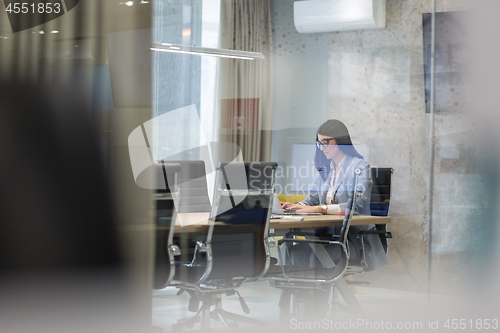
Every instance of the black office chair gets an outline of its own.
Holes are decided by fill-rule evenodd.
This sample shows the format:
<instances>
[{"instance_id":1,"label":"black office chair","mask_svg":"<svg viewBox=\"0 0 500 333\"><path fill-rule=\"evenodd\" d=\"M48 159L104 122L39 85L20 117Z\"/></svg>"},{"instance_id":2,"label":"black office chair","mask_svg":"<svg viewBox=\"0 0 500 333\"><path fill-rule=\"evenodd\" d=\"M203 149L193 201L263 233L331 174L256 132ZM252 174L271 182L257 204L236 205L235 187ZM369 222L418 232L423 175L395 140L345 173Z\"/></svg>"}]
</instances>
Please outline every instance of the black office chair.
<instances>
[{"instance_id":1,"label":"black office chair","mask_svg":"<svg viewBox=\"0 0 500 333\"><path fill-rule=\"evenodd\" d=\"M156 226L156 239L155 262L153 278L153 289L162 289L168 286L169 283L175 274L175 256L180 255L180 250L178 246L173 244L173 238L176 214L174 202L178 199L179 193L178 180L180 169L180 165L175 163L160 163L152 167L153 173L152 177L156 180L156 191L154 199L154 210Z\"/></svg>"},{"instance_id":2,"label":"black office chair","mask_svg":"<svg viewBox=\"0 0 500 333\"><path fill-rule=\"evenodd\" d=\"M370 201L371 215L376 216L388 216L390 201L392 168L371 168L371 175L372 185ZM317 289L316 283L324 283L327 269L321 269L295 268L292 266L283 266L282 270L289 270L290 272L284 275L289 277L288 281L279 278L271 277L271 284L278 288L285 290L287 289L296 292L301 289ZM340 265L335 266L336 270L341 270L334 280L336 280L341 277L363 272L367 267L365 255L365 247L364 236L370 234L378 234L384 250L386 254L388 249L387 239L392 238L392 234L387 230L387 224L376 224L375 229L359 231L357 235L361 242L361 247L359 255L357 257L361 259L357 261L350 260L342 263L347 265L337 268ZM286 234L287 242L301 243L306 241L292 238L296 236L316 237L328 239L335 235L306 232L293 231ZM354 297L345 294L345 291L343 295L348 305L347 309L352 312L363 312L362 308ZM285 319L289 314L289 299L283 296L280 301L281 319ZM345 281L349 284L369 284L368 282L360 281ZM271 267L269 275L275 275L277 270L280 270L275 267ZM310 283L307 283L299 277L307 277ZM302 283L299 287L297 282ZM282 295L289 297L286 293Z\"/></svg>"},{"instance_id":3,"label":"black office chair","mask_svg":"<svg viewBox=\"0 0 500 333\"><path fill-rule=\"evenodd\" d=\"M371 216L388 216L391 196L391 191L392 175L394 171L392 168L371 168L372 186L370 204ZM375 230L360 230L357 237L360 238L362 246L361 248L360 255L361 261L358 263L352 263L349 268L347 274L359 273L367 267L366 260L365 244L364 239L365 235L378 234L383 248L387 255L388 249L388 243L387 239L394 238L391 232L387 231L387 224L375 224ZM368 282L354 281L349 281L348 284L369 284Z\"/></svg>"},{"instance_id":4,"label":"black office chair","mask_svg":"<svg viewBox=\"0 0 500 333\"><path fill-rule=\"evenodd\" d=\"M370 207L372 216L389 216L389 210L391 194L392 176L394 172L393 168L372 168L372 179L373 183L371 197ZM388 244L387 239L393 238L392 233L387 231L387 224L376 224L375 226L380 237L382 245L386 253L388 252Z\"/></svg>"},{"instance_id":5,"label":"black office chair","mask_svg":"<svg viewBox=\"0 0 500 333\"><path fill-rule=\"evenodd\" d=\"M221 296L238 294L243 311L248 314L250 310L236 290L245 281L258 279L264 275L269 265L270 259L268 247L268 232L273 196L274 173L277 167L277 163L237 163L221 164L217 170L214 204L211 211L207 233L198 239L192 260L188 263L178 263L173 285L180 288L180 293L187 291L190 295L189 311L196 312L194 317L181 319L173 326L173 330L178 330L184 327L191 327L200 321L202 329L209 329L211 319L217 318L228 328L234 327L236 321L265 325L266 323L222 310Z\"/></svg>"},{"instance_id":6,"label":"black office chair","mask_svg":"<svg viewBox=\"0 0 500 333\"><path fill-rule=\"evenodd\" d=\"M321 285L330 285L342 277L348 266L349 258L348 235L356 201L357 194L353 191L350 196L339 235L321 234L308 232L294 231L287 233L284 238L278 241L278 245L287 244L308 243L314 245L320 245L318 251L325 250L321 245L329 244L338 245L340 252L340 260L331 267L318 267L314 268L304 267L298 267L285 264L272 266L265 277L270 279L271 286L284 290L280 302L280 320L283 321L290 315L290 304L291 294L297 294L309 290L315 290L321 288ZM353 189L358 188L358 180L361 170L357 169ZM308 239L297 239L296 236L304 236ZM287 262L282 256L281 263Z\"/></svg>"},{"instance_id":7,"label":"black office chair","mask_svg":"<svg viewBox=\"0 0 500 333\"><path fill-rule=\"evenodd\" d=\"M392 168L384 168L372 167L371 174L372 185L370 201L371 216L388 216L391 196L391 187L392 175L394 171ZM360 273L366 270L368 267L366 260L365 241L365 236L375 234L379 236L385 254L387 254L388 248L388 243L386 239L393 238L392 232L387 231L387 224L375 224L375 229L367 230L360 230L357 235L361 242L361 248L358 256L359 260L357 261L350 260L347 268L344 274L345 277ZM346 306L340 304L334 300L337 310L343 310L349 312L363 312L361 306L355 299L351 299ZM369 285L369 281L358 281L346 280L347 285Z\"/></svg>"},{"instance_id":8,"label":"black office chair","mask_svg":"<svg viewBox=\"0 0 500 333\"><path fill-rule=\"evenodd\" d=\"M205 166L204 160L170 160L167 162L163 161L159 161L159 163L169 164L173 163L180 166L180 170L177 176L178 191L175 201L175 209L176 213L189 213L210 212L211 206L208 194ZM173 240L173 244L182 249L179 255L176 251L175 262L189 263L193 259L196 241L206 233L202 232L201 236L194 233L183 233L175 234Z\"/></svg>"}]
</instances>

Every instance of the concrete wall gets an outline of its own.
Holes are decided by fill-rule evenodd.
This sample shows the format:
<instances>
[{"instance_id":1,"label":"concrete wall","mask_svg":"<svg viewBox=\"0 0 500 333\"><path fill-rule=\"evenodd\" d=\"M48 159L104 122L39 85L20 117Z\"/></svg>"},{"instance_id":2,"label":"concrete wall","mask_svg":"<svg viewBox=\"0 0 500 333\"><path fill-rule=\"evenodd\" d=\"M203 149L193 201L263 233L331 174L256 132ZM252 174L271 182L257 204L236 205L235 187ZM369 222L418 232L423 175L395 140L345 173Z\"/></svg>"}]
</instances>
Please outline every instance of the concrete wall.
<instances>
[{"instance_id":1,"label":"concrete wall","mask_svg":"<svg viewBox=\"0 0 500 333\"><path fill-rule=\"evenodd\" d=\"M328 117L342 120L350 130L355 144L365 144L370 147L369 162L371 166L394 167L391 213L393 221L389 228L396 237L390 241L389 264L383 268L359 277L371 281L372 285L418 291L425 291L427 287L428 205L430 166L429 143L430 117L425 111L424 70L422 23L422 13L431 13L431 1L415 0L387 2L387 29L330 33L328 47ZM435 133L434 214L432 240L433 290L446 293L446 288L460 285L474 259L468 248L470 244L470 220L483 212L481 197L470 193L480 193L482 178L473 162L478 159L472 153L475 143L475 125L471 119L471 115L465 112L449 112L436 114ZM437 0L437 11L453 11L467 9L462 1L441 1Z\"/></svg>"}]
</instances>

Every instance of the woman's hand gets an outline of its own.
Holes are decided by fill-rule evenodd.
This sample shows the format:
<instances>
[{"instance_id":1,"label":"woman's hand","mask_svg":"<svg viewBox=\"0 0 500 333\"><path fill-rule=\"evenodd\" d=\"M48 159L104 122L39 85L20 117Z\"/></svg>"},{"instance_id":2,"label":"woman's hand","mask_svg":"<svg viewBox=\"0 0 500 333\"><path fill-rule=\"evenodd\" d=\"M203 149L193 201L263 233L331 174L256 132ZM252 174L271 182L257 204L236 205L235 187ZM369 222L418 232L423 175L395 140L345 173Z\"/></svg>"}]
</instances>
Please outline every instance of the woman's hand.
<instances>
[{"instance_id":1,"label":"woman's hand","mask_svg":"<svg viewBox=\"0 0 500 333\"><path fill-rule=\"evenodd\" d=\"M310 206L298 204L293 204L289 202L281 202L281 205L282 209L291 210L296 210L296 212L305 213L322 213L323 209L319 206Z\"/></svg>"},{"instance_id":2,"label":"woman's hand","mask_svg":"<svg viewBox=\"0 0 500 333\"><path fill-rule=\"evenodd\" d=\"M298 207L291 208L289 209L294 209L299 213L322 213L323 211L322 207L320 206L315 206L299 205L295 205Z\"/></svg>"},{"instance_id":3,"label":"woman's hand","mask_svg":"<svg viewBox=\"0 0 500 333\"><path fill-rule=\"evenodd\" d=\"M282 204L282 208L285 209L289 210L294 209L300 209L302 207L306 207L308 206L297 204L293 204L289 202L285 202L283 203Z\"/></svg>"}]
</instances>

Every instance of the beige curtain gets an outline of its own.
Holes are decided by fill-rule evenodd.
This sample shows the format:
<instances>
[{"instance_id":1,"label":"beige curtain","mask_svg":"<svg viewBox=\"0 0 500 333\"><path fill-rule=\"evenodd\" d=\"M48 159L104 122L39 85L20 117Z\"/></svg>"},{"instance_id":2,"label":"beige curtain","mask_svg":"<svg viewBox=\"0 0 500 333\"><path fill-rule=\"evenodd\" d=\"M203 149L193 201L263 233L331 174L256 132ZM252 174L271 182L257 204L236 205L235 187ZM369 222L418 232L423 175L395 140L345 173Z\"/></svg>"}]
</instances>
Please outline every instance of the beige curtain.
<instances>
[{"instance_id":1,"label":"beige curtain","mask_svg":"<svg viewBox=\"0 0 500 333\"><path fill-rule=\"evenodd\" d=\"M260 52L265 56L265 60L253 60L223 59L219 61L218 90L218 118L218 141L235 143L240 147L244 161L270 161L271 150L272 109L273 105L272 34L270 5L268 0L221 0L221 15L219 48L226 49Z\"/></svg>"}]
</instances>

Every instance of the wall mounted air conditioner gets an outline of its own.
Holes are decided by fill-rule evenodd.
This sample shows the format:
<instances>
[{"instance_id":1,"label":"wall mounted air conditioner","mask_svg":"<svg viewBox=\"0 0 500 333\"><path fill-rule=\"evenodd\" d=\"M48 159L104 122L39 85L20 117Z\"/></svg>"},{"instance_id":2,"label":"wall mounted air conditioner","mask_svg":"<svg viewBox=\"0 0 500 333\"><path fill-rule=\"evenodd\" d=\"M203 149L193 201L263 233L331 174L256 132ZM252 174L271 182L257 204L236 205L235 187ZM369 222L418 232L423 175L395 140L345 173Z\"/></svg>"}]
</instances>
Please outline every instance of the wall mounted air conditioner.
<instances>
[{"instance_id":1,"label":"wall mounted air conditioner","mask_svg":"<svg viewBox=\"0 0 500 333\"><path fill-rule=\"evenodd\" d=\"M385 28L386 20L386 0L312 0L308 1L298 1L294 2L294 21L297 31L301 33L310 33L340 31L370 29Z\"/></svg>"}]
</instances>

